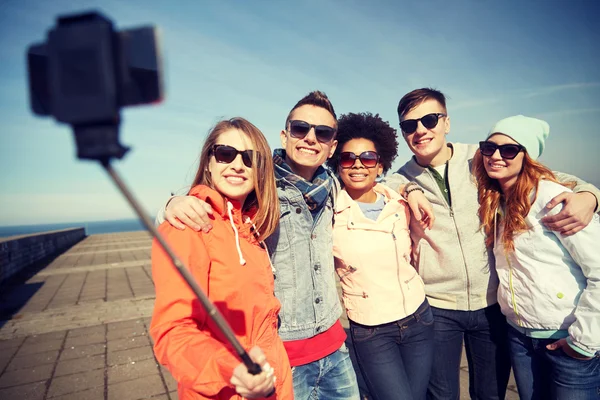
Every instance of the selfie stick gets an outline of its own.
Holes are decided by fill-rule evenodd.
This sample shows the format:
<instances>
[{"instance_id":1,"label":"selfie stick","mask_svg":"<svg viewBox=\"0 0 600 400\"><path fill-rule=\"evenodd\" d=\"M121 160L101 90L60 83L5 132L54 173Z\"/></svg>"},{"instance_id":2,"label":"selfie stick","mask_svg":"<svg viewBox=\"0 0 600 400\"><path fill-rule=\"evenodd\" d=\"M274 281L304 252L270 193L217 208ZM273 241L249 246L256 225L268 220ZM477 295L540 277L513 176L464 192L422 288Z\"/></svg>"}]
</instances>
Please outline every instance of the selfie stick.
<instances>
[{"instance_id":1,"label":"selfie stick","mask_svg":"<svg viewBox=\"0 0 600 400\"><path fill-rule=\"evenodd\" d=\"M121 159L129 149L119 143L120 109L125 106L154 102L162 100L162 85L159 48L156 41L154 28L143 28L136 30L117 32L111 20L96 11L58 17L56 26L49 30L46 42L32 45L28 50L28 62L30 101L33 112L42 116L51 116L59 122L70 125L73 129L77 147L77 158L99 161L132 207L144 225L165 252L180 275L195 294L205 311L234 349L251 374L259 374L262 368L251 359L220 312L204 293L189 271L160 234L109 162L114 158ZM150 99L143 98L148 93L157 95Z\"/></svg>"}]
</instances>

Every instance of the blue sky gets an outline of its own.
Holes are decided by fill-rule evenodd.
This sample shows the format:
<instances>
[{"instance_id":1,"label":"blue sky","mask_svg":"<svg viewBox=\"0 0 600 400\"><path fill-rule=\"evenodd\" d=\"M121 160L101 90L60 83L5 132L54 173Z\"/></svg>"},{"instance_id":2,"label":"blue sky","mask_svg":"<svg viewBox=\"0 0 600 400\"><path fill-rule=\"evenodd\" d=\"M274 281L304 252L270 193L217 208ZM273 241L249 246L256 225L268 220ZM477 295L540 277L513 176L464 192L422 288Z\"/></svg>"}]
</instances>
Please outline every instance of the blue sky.
<instances>
[{"instance_id":1,"label":"blue sky","mask_svg":"<svg viewBox=\"0 0 600 400\"><path fill-rule=\"evenodd\" d=\"M134 148L116 167L150 213L154 213L172 192L183 192L193 177L202 141L212 125L222 117L243 116L259 126L273 147L279 146L279 134L289 109L309 91L317 89L327 92L338 114L367 111L377 113L397 128L396 106L402 95L415 88L430 86L447 93L452 126L449 141L474 143L484 138L489 127L498 119L518 113L547 119L552 129L542 161L554 169L569 172L600 186L600 122L600 72L598 50L600 27L596 22L600 3L586 0L474 1L301 1L132 1L0 0L0 183L0 226L129 218L134 215L101 168L94 163L76 161L74 141L69 128L30 114L28 102L24 51L30 43L42 41L58 14L97 8L113 19L119 29L154 23L161 28L164 53L166 99L161 105L125 109L121 131L122 142ZM403 140L394 167L402 165L411 155Z\"/></svg>"}]
</instances>

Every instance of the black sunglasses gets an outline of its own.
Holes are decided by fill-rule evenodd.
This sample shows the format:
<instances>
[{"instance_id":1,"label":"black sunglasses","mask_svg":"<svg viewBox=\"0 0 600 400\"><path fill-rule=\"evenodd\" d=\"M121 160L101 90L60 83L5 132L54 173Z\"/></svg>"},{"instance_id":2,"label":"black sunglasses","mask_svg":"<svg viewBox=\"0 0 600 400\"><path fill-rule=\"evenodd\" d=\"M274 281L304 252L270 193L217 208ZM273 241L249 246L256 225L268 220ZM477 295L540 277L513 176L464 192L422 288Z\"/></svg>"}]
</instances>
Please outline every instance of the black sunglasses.
<instances>
[{"instance_id":1,"label":"black sunglasses","mask_svg":"<svg viewBox=\"0 0 600 400\"><path fill-rule=\"evenodd\" d=\"M440 113L432 113L424 116L418 119L411 119L405 120L400 122L400 126L403 132L407 134L410 134L416 131L418 126L418 122L420 121L426 129L432 129L437 126L440 117L446 117L446 114Z\"/></svg>"},{"instance_id":2,"label":"black sunglasses","mask_svg":"<svg viewBox=\"0 0 600 400\"><path fill-rule=\"evenodd\" d=\"M490 158L498 149L502 158L511 160L515 158L521 151L525 150L525 147L519 144L509 144L499 145L493 142L489 141L479 141L479 147L481 154Z\"/></svg>"},{"instance_id":3,"label":"black sunglasses","mask_svg":"<svg viewBox=\"0 0 600 400\"><path fill-rule=\"evenodd\" d=\"M234 161L238 154L241 154L243 163L246 167L251 168L252 164L253 150L248 150L240 151L233 147L228 145L214 144L211 150L212 155L213 155L218 163L224 163L228 164Z\"/></svg>"},{"instance_id":4,"label":"black sunglasses","mask_svg":"<svg viewBox=\"0 0 600 400\"><path fill-rule=\"evenodd\" d=\"M363 151L358 157L355 153L349 152L341 152L339 155L339 163L340 167L345 169L353 167L355 163L356 159L359 159L363 166L367 168L373 168L378 164L380 156L376 152L372 151Z\"/></svg>"},{"instance_id":5,"label":"black sunglasses","mask_svg":"<svg viewBox=\"0 0 600 400\"><path fill-rule=\"evenodd\" d=\"M319 142L326 143L330 142L334 138L336 131L334 128L326 125L314 125L304 121L300 120L291 120L289 124L290 126L289 130L292 137L299 139L305 138L312 128L314 128L316 137Z\"/></svg>"}]
</instances>

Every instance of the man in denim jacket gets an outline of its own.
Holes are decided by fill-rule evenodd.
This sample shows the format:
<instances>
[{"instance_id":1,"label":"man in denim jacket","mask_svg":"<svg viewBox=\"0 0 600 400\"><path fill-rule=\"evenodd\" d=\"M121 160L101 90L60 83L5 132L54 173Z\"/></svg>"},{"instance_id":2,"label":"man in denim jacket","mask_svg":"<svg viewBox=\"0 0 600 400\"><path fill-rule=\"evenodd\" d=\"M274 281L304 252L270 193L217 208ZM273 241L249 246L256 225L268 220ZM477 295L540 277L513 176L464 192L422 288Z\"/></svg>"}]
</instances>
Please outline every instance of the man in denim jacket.
<instances>
[{"instance_id":1,"label":"man in denim jacket","mask_svg":"<svg viewBox=\"0 0 600 400\"><path fill-rule=\"evenodd\" d=\"M335 137L337 125L336 114L327 96L321 92L315 91L302 98L291 110L286 120L285 129L281 131L280 136L283 148L274 151L277 190L281 208L281 218L277 231L266 240L275 270L275 293L281 304L279 333L282 338L292 366L295 398L304 400L310 398L333 399L359 399L359 393L356 378L345 342L346 334L339 320L342 311L336 286L332 241L333 200L338 187L335 177L322 164L333 154L337 144ZM197 230L201 227L193 220L203 220L206 205L194 197L173 197L168 204L165 213L166 220L182 230L185 224ZM160 210L157 222L163 220ZM204 224L201 229L211 229Z\"/></svg>"}]
</instances>

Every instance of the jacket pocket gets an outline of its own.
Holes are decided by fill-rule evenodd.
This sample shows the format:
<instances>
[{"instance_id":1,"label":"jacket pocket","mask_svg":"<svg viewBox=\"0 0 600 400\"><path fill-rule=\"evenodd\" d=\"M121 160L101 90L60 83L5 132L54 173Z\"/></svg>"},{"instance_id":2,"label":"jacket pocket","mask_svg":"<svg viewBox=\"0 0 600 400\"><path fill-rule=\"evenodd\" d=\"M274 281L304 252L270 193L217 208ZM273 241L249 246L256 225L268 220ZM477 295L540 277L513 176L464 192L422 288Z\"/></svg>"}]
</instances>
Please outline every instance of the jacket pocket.
<instances>
[{"instance_id":1,"label":"jacket pocket","mask_svg":"<svg viewBox=\"0 0 600 400\"><path fill-rule=\"evenodd\" d=\"M419 286L419 288L423 286L423 283L421 277L420 277L418 272L415 271L414 275L410 278L404 281L404 284L407 286L408 290L416 289L416 286Z\"/></svg>"},{"instance_id":2,"label":"jacket pocket","mask_svg":"<svg viewBox=\"0 0 600 400\"><path fill-rule=\"evenodd\" d=\"M344 296L348 296L356 298L367 298L369 297L367 293L363 291L364 292L352 292L346 291L342 289L342 292Z\"/></svg>"}]
</instances>

